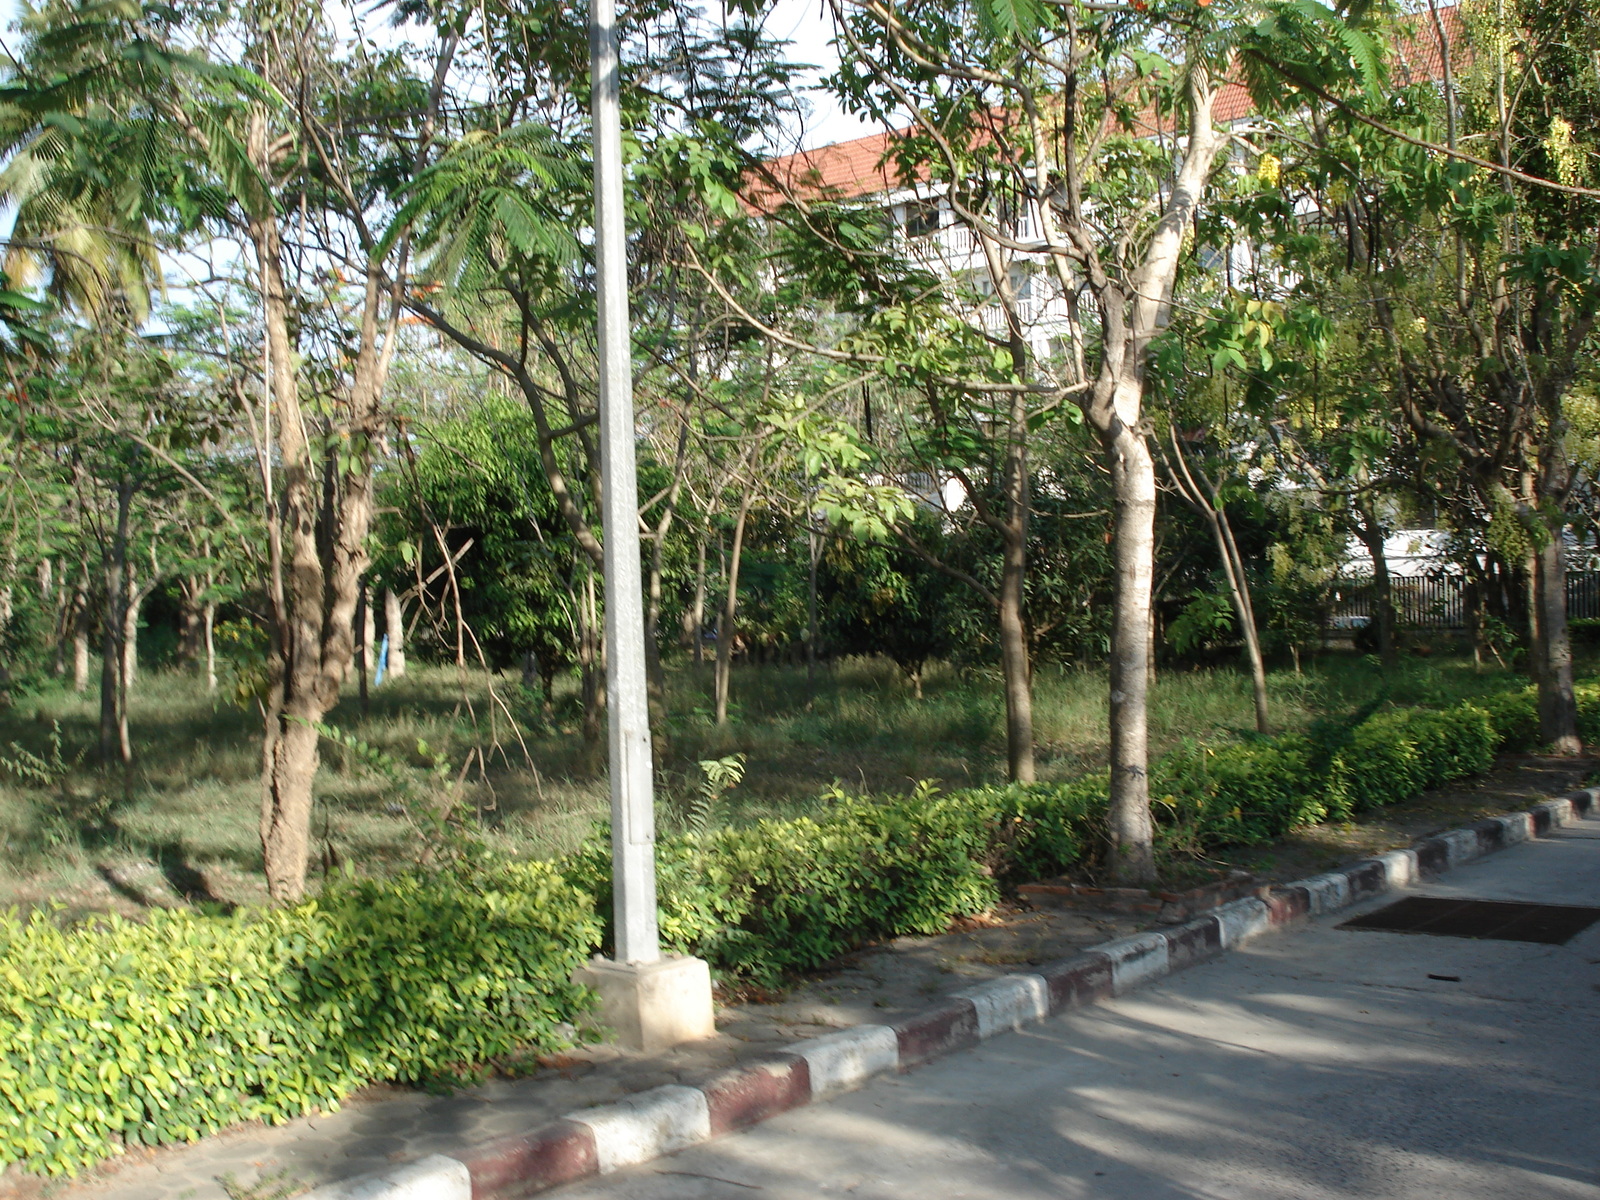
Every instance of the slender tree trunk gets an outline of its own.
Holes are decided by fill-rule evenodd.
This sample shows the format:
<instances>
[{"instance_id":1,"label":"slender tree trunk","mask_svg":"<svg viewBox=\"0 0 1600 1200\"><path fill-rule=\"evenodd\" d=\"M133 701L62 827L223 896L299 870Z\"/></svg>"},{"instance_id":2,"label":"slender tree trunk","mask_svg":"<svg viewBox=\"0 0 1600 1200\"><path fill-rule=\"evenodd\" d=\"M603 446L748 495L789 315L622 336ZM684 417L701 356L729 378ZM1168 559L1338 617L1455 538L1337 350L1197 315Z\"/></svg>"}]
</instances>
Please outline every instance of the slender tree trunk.
<instances>
[{"instance_id":1,"label":"slender tree trunk","mask_svg":"<svg viewBox=\"0 0 1600 1200\"><path fill-rule=\"evenodd\" d=\"M814 515L807 511L808 531L807 620L806 651L807 711L814 707L815 699L819 628L818 597L818 571L821 548L821 537ZM921 700L921 677L919 669L917 676L917 698Z\"/></svg>"},{"instance_id":2,"label":"slender tree trunk","mask_svg":"<svg viewBox=\"0 0 1600 1200\"><path fill-rule=\"evenodd\" d=\"M718 633L714 686L715 706L715 723L719 726L726 726L730 693L732 644L736 636L738 604L738 583L744 536L748 513L753 499L753 491L746 491L736 518L727 572L724 605Z\"/></svg>"},{"instance_id":3,"label":"slender tree trunk","mask_svg":"<svg viewBox=\"0 0 1600 1200\"><path fill-rule=\"evenodd\" d=\"M1150 606L1147 649L1146 654L1146 666L1147 686L1154 687L1156 682L1157 660L1157 650L1159 639L1156 598L1153 594Z\"/></svg>"},{"instance_id":4,"label":"slender tree trunk","mask_svg":"<svg viewBox=\"0 0 1600 1200\"><path fill-rule=\"evenodd\" d=\"M644 640L646 673L651 705L656 710L654 715L658 720L663 714L666 686L659 642L659 631L662 596L663 559L665 538L658 529L657 536L652 539L650 559L646 577L646 602Z\"/></svg>"},{"instance_id":5,"label":"slender tree trunk","mask_svg":"<svg viewBox=\"0 0 1600 1200\"><path fill-rule=\"evenodd\" d=\"M88 691L89 679L89 653L92 618L90 599L90 569L86 556L80 563L78 578L74 591L70 624L72 649L72 668L73 690L80 695Z\"/></svg>"},{"instance_id":6,"label":"slender tree trunk","mask_svg":"<svg viewBox=\"0 0 1600 1200\"><path fill-rule=\"evenodd\" d=\"M204 654L206 686L208 694L214 694L217 689L217 682L215 648L215 620L216 606L214 602L208 601L204 604L203 615Z\"/></svg>"},{"instance_id":7,"label":"slender tree trunk","mask_svg":"<svg viewBox=\"0 0 1600 1200\"><path fill-rule=\"evenodd\" d=\"M653 533L647 583L647 602L645 618L645 641L646 669L655 724L661 724L665 714L666 684L660 653L659 637L664 549L674 521L681 492L688 449L690 426L686 419L681 421L674 462L672 482L664 499L663 510ZM698 355L691 355L690 373L693 379Z\"/></svg>"},{"instance_id":8,"label":"slender tree trunk","mask_svg":"<svg viewBox=\"0 0 1600 1200\"><path fill-rule=\"evenodd\" d=\"M1036 775L1029 652L1024 605L1024 587L1026 571L1025 531L1008 531L1012 533L1004 539L1001 580L997 597L998 619L1007 722L1008 776L1015 782L1034 782Z\"/></svg>"},{"instance_id":9,"label":"slender tree trunk","mask_svg":"<svg viewBox=\"0 0 1600 1200\"><path fill-rule=\"evenodd\" d=\"M125 629L123 611L126 598L124 575L126 565L129 519L134 488L130 481L122 481L117 488L117 522L104 573L105 601L102 625L102 651L99 744L101 760L108 764L118 759L125 763L132 759L124 753L121 733L121 700L124 694L121 682L123 659L121 640Z\"/></svg>"},{"instance_id":10,"label":"slender tree trunk","mask_svg":"<svg viewBox=\"0 0 1600 1200\"><path fill-rule=\"evenodd\" d=\"M601 721L605 703L605 674L603 637L595 584L595 570L585 562L583 594L579 607L581 628L579 643L580 684L583 706L583 738L591 748L599 746L602 730Z\"/></svg>"},{"instance_id":11,"label":"slender tree trunk","mask_svg":"<svg viewBox=\"0 0 1600 1200\"><path fill-rule=\"evenodd\" d=\"M1154 526L1156 510L1155 465L1144 439L1125 429L1113 444L1110 460L1114 497L1113 546L1115 589L1110 667L1111 867L1113 877L1123 883L1144 883L1154 880L1153 825L1149 803L1148 770L1147 647L1154 566Z\"/></svg>"},{"instance_id":12,"label":"slender tree trunk","mask_svg":"<svg viewBox=\"0 0 1600 1200\"><path fill-rule=\"evenodd\" d=\"M375 619L371 602L371 588L363 583L359 593L356 627L359 632L355 652L356 656L355 667L358 677L358 703L363 719L370 715L370 704L368 675L375 625Z\"/></svg>"},{"instance_id":13,"label":"slender tree trunk","mask_svg":"<svg viewBox=\"0 0 1600 1200\"><path fill-rule=\"evenodd\" d=\"M1482 670L1484 645L1482 588L1474 567L1469 565L1463 587L1463 615L1472 652L1474 671Z\"/></svg>"},{"instance_id":14,"label":"slender tree trunk","mask_svg":"<svg viewBox=\"0 0 1600 1200\"><path fill-rule=\"evenodd\" d=\"M697 668L703 665L703 645L707 571L707 537L703 531L697 540L697 562L691 628L693 643L692 651L694 664Z\"/></svg>"},{"instance_id":15,"label":"slender tree trunk","mask_svg":"<svg viewBox=\"0 0 1600 1200\"><path fill-rule=\"evenodd\" d=\"M1248 577L1224 509L1217 507L1215 511L1215 532L1221 548L1231 595L1243 634L1251 676L1256 727L1259 734L1271 734L1267 687L1259 628L1255 618Z\"/></svg>"},{"instance_id":16,"label":"slender tree trunk","mask_svg":"<svg viewBox=\"0 0 1600 1200\"><path fill-rule=\"evenodd\" d=\"M203 605L199 599L203 586L202 582L194 576L183 576L179 582L179 632L177 652L177 661L180 666L192 670L198 667L203 653Z\"/></svg>"},{"instance_id":17,"label":"slender tree trunk","mask_svg":"<svg viewBox=\"0 0 1600 1200\"><path fill-rule=\"evenodd\" d=\"M404 678L406 673L405 626L403 606L397 594L391 589L385 588L384 595L385 629L388 642L386 666L386 677L390 679Z\"/></svg>"},{"instance_id":18,"label":"slender tree trunk","mask_svg":"<svg viewBox=\"0 0 1600 1200\"><path fill-rule=\"evenodd\" d=\"M1168 472L1179 493L1206 521L1218 551L1231 601L1242 636L1251 677L1256 728L1263 736L1271 732L1265 671L1260 636L1244 561L1216 487L1205 473L1192 470L1175 428L1171 438L1173 455ZM1154 604L1151 605L1151 658L1153 663L1154 635Z\"/></svg>"},{"instance_id":19,"label":"slender tree trunk","mask_svg":"<svg viewBox=\"0 0 1600 1200\"><path fill-rule=\"evenodd\" d=\"M126 570L126 581L127 599L123 609L123 631L121 643L123 659L121 683L124 690L131 693L138 676L138 632L143 603L155 585L155 581L151 580L142 588L137 585L135 572L130 563Z\"/></svg>"},{"instance_id":20,"label":"slender tree trunk","mask_svg":"<svg viewBox=\"0 0 1600 1200\"><path fill-rule=\"evenodd\" d=\"M1537 681L1541 736L1550 746L1553 753L1565 755L1582 753L1582 746L1578 731L1571 648L1566 607L1566 574L1561 530L1556 530L1532 556L1532 608L1538 613L1537 636L1533 649L1538 661Z\"/></svg>"},{"instance_id":21,"label":"slender tree trunk","mask_svg":"<svg viewBox=\"0 0 1600 1200\"><path fill-rule=\"evenodd\" d=\"M1358 535L1373 562L1373 595L1377 637L1380 659L1385 669L1393 669L1398 663L1398 652L1392 583L1386 556L1386 533L1370 506L1357 509L1360 519Z\"/></svg>"},{"instance_id":22,"label":"slender tree trunk","mask_svg":"<svg viewBox=\"0 0 1600 1200\"><path fill-rule=\"evenodd\" d=\"M75 693L82 695L88 691L90 668L90 633L91 617L86 598L84 606L75 614L73 637L73 688Z\"/></svg>"}]
</instances>

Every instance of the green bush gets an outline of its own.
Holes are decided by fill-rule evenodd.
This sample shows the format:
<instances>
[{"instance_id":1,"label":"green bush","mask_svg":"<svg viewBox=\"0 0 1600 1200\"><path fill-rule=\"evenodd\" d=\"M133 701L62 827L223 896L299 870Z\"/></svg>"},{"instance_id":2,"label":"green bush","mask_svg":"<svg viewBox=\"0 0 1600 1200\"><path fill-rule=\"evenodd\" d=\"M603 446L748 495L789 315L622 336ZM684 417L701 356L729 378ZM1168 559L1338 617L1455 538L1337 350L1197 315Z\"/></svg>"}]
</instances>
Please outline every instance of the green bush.
<instances>
[{"instance_id":1,"label":"green bush","mask_svg":"<svg viewBox=\"0 0 1600 1200\"><path fill-rule=\"evenodd\" d=\"M1503 693L1475 701L1476 706L1488 714L1498 737L1500 749L1518 753L1535 751L1540 748L1541 743L1536 695L1533 687L1521 690ZM1583 712L1580 702L1580 718Z\"/></svg>"},{"instance_id":2,"label":"green bush","mask_svg":"<svg viewBox=\"0 0 1600 1200\"><path fill-rule=\"evenodd\" d=\"M1319 784L1311 743L1304 736L1288 734L1276 738L1222 745L1185 747L1153 765L1151 788L1163 826L1186 831L1203 846L1225 844L1259 844L1291 828L1320 821L1327 815L1327 799Z\"/></svg>"},{"instance_id":3,"label":"green bush","mask_svg":"<svg viewBox=\"0 0 1600 1200\"><path fill-rule=\"evenodd\" d=\"M1500 741L1490 713L1469 704L1442 711L1402 710L1377 714L1352 730L1348 745L1333 756L1326 776L1342 785L1345 812L1362 812L1402 801L1434 786L1486 770Z\"/></svg>"},{"instance_id":4,"label":"green bush","mask_svg":"<svg viewBox=\"0 0 1600 1200\"><path fill-rule=\"evenodd\" d=\"M33 1171L71 1174L131 1143L188 1141L242 1120L277 1122L336 1103L364 1081L422 1079L462 1061L479 1061L521 1045L561 1045L559 1025L581 1012L586 997L568 981L598 940L592 902L544 863L459 867L332 885L321 900L288 910L244 912L224 919L184 910L155 912L142 924L111 917L64 929L46 914L0 916L0 1166L20 1161Z\"/></svg>"}]
</instances>

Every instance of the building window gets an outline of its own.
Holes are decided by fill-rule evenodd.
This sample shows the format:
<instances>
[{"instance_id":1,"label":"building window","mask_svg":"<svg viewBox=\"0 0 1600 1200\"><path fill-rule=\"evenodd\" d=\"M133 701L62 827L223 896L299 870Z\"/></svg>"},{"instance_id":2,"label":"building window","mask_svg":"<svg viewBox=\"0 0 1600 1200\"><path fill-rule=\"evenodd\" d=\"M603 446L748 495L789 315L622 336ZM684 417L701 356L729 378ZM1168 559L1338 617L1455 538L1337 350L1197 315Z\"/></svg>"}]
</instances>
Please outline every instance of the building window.
<instances>
[{"instance_id":1,"label":"building window","mask_svg":"<svg viewBox=\"0 0 1600 1200\"><path fill-rule=\"evenodd\" d=\"M942 226L942 210L938 200L920 200L909 202L905 207L905 217L904 226L907 237L917 237L926 236L937 231Z\"/></svg>"}]
</instances>

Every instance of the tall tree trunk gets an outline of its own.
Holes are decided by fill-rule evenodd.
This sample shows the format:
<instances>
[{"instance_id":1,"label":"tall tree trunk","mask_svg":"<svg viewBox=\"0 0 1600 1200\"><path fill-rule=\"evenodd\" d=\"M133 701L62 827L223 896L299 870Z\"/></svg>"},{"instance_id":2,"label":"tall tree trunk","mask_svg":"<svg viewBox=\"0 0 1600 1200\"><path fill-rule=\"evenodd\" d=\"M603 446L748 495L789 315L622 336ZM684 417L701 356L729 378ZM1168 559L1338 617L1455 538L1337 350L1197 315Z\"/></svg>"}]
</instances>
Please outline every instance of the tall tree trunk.
<instances>
[{"instance_id":1,"label":"tall tree trunk","mask_svg":"<svg viewBox=\"0 0 1600 1200\"><path fill-rule=\"evenodd\" d=\"M1148 770L1148 640L1154 564L1154 527L1156 511L1155 465L1145 440L1126 428L1112 444L1110 460L1114 496L1113 549L1115 588L1110 666L1110 790L1111 874L1122 883L1142 883L1154 880L1153 825L1149 803Z\"/></svg>"},{"instance_id":2,"label":"tall tree trunk","mask_svg":"<svg viewBox=\"0 0 1600 1200\"><path fill-rule=\"evenodd\" d=\"M583 591L578 610L580 614L579 649L580 686L583 708L583 738L593 751L599 746L602 732L601 722L605 704L605 676L603 628L595 584L596 571L585 562Z\"/></svg>"},{"instance_id":3,"label":"tall tree trunk","mask_svg":"<svg viewBox=\"0 0 1600 1200\"><path fill-rule=\"evenodd\" d=\"M138 676L138 630L142 613L142 605L156 584L156 579L151 579L142 587L138 586L134 568L130 563L126 569L126 583L127 599L123 609L123 632L121 641L123 661L121 682L124 690L131 693Z\"/></svg>"},{"instance_id":4,"label":"tall tree trunk","mask_svg":"<svg viewBox=\"0 0 1600 1200\"><path fill-rule=\"evenodd\" d=\"M1028 448L1029 431L1027 397L1013 392L1007 416L1000 483L1005 505L1003 516L983 505L978 512L1001 539L1001 577L995 594L1006 716L1008 776L1013 782L1033 782L1036 776L1030 653L1025 607L1028 519L1030 510ZM1007 329L1007 339L1013 373L1020 379L1029 373L1029 351L1010 263L993 237L978 235L993 292L999 298Z\"/></svg>"},{"instance_id":5,"label":"tall tree trunk","mask_svg":"<svg viewBox=\"0 0 1600 1200\"><path fill-rule=\"evenodd\" d=\"M732 645L736 635L738 604L738 583L744 536L749 509L753 499L753 490L747 490L742 500L735 522L727 573L724 606L718 632L714 685L715 707L715 723L719 726L726 726L730 695Z\"/></svg>"},{"instance_id":6,"label":"tall tree trunk","mask_svg":"<svg viewBox=\"0 0 1600 1200\"><path fill-rule=\"evenodd\" d=\"M1162 215L1127 276L1114 279L1096 255L1089 256L1086 277L1101 317L1101 363L1092 387L1078 401L1106 454L1114 488L1113 551L1116 584L1113 613L1110 682L1110 872L1123 883L1152 883L1156 875L1148 777L1148 652L1153 576L1156 481L1143 408L1144 369L1150 343L1168 321L1173 287L1184 246L1221 147L1227 142L1212 121L1214 93L1208 71L1195 55L1186 78L1188 142L1164 199ZM1093 235L1083 228L1075 162L1069 154L1068 209L1079 216L1080 245L1093 245ZM1054 256L1065 283L1071 278L1070 255Z\"/></svg>"},{"instance_id":7,"label":"tall tree trunk","mask_svg":"<svg viewBox=\"0 0 1600 1200\"><path fill-rule=\"evenodd\" d=\"M697 560L694 597L691 612L693 645L692 649L693 661L697 668L703 665L704 616L705 612L707 568L707 536L702 530L697 542Z\"/></svg>"},{"instance_id":8,"label":"tall tree trunk","mask_svg":"<svg viewBox=\"0 0 1600 1200\"><path fill-rule=\"evenodd\" d=\"M819 631L818 592L818 571L821 548L821 535L814 515L808 510L807 517L808 553L806 663L807 697L806 706L808 711L814 707L815 697ZM917 698L921 700L921 674L919 669L917 676Z\"/></svg>"},{"instance_id":9,"label":"tall tree trunk","mask_svg":"<svg viewBox=\"0 0 1600 1200\"><path fill-rule=\"evenodd\" d=\"M366 544L373 510L371 447L379 435L378 411L394 347L400 297L385 285L383 264L371 259L365 266L358 332L338 418L351 448L339 463L336 484L326 495L327 512L319 511L318 465L301 406L278 215L269 209L248 221L260 288L272 426L262 457L264 476L275 457L278 488L267 487L272 572L271 681L265 707L260 833L268 892L276 903L293 903L304 896L309 853L314 781L319 763L318 725L336 703L354 657L354 615L367 560ZM251 116L247 148L262 177L271 177L273 162L266 116L259 112Z\"/></svg>"},{"instance_id":10,"label":"tall tree trunk","mask_svg":"<svg viewBox=\"0 0 1600 1200\"><path fill-rule=\"evenodd\" d=\"M1168 472L1180 495L1206 522L1218 551L1231 601L1243 638L1252 684L1253 702L1257 732L1265 735L1271 732L1263 654L1246 568L1217 488L1206 474L1192 469L1175 427L1170 435L1173 453ZM1151 660L1154 646L1154 609L1151 605Z\"/></svg>"},{"instance_id":11,"label":"tall tree trunk","mask_svg":"<svg viewBox=\"0 0 1600 1200\"><path fill-rule=\"evenodd\" d=\"M1549 744L1553 753L1565 755L1581 753L1582 746L1578 731L1571 648L1566 607L1566 574L1561 530L1556 530L1532 556L1531 569L1532 590L1531 607L1538 613L1537 634L1533 649L1538 662L1537 679L1541 738Z\"/></svg>"},{"instance_id":12,"label":"tall tree trunk","mask_svg":"<svg viewBox=\"0 0 1600 1200\"><path fill-rule=\"evenodd\" d=\"M1377 638L1380 660L1385 669L1392 669L1398 663L1397 625L1391 577L1386 556L1386 532L1371 505L1358 505L1356 510L1359 517L1357 533L1373 562L1373 596Z\"/></svg>"},{"instance_id":13,"label":"tall tree trunk","mask_svg":"<svg viewBox=\"0 0 1600 1200\"><path fill-rule=\"evenodd\" d=\"M397 679L405 677L406 672L405 625L403 606L399 597L392 589L385 588L384 595L385 631L388 642L385 670L387 679Z\"/></svg>"},{"instance_id":14,"label":"tall tree trunk","mask_svg":"<svg viewBox=\"0 0 1600 1200\"><path fill-rule=\"evenodd\" d=\"M216 659L215 654L215 620L216 606L214 602L206 601L203 611L203 628L206 689L209 694L214 694L217 689Z\"/></svg>"},{"instance_id":15,"label":"tall tree trunk","mask_svg":"<svg viewBox=\"0 0 1600 1200\"><path fill-rule=\"evenodd\" d=\"M89 683L89 653L92 622L90 578L90 566L86 555L80 562L77 580L73 592L69 623L72 652L72 676L74 692L81 695L87 691Z\"/></svg>"},{"instance_id":16,"label":"tall tree trunk","mask_svg":"<svg viewBox=\"0 0 1600 1200\"><path fill-rule=\"evenodd\" d=\"M203 652L203 605L199 598L203 589L202 581L193 576L184 576L179 581L179 631L177 651L177 661L179 665L192 670L199 665Z\"/></svg>"},{"instance_id":17,"label":"tall tree trunk","mask_svg":"<svg viewBox=\"0 0 1600 1200\"><path fill-rule=\"evenodd\" d=\"M356 625L358 632L355 667L358 678L358 700L361 714L364 719L370 714L369 681L368 676L375 629L375 618L371 601L371 587L363 583L359 592Z\"/></svg>"},{"instance_id":18,"label":"tall tree trunk","mask_svg":"<svg viewBox=\"0 0 1600 1200\"><path fill-rule=\"evenodd\" d=\"M102 625L102 650L99 743L101 761L108 764L115 760L127 763L132 757L124 752L121 731L123 689L121 685L122 653L121 641L124 631L123 607L126 601L124 577L127 555L128 529L134 485L126 480L118 484L116 528L105 564L104 575L105 598Z\"/></svg>"}]
</instances>

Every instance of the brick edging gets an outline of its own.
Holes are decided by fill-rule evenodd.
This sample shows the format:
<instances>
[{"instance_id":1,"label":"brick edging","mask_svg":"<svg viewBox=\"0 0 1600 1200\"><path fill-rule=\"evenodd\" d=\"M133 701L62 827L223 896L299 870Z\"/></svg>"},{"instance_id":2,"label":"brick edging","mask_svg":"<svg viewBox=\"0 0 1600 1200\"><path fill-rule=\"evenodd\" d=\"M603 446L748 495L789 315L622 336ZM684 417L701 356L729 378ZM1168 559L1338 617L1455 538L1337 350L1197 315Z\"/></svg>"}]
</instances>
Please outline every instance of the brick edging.
<instances>
[{"instance_id":1,"label":"brick edging","mask_svg":"<svg viewBox=\"0 0 1600 1200\"><path fill-rule=\"evenodd\" d=\"M475 1146L459 1158L433 1154L409 1164L315 1188L306 1200L508 1200L641 1163L854 1088L881 1074L905 1070L1065 1011L1090 1005L1228 951L1269 930L1321 915L1436 875L1595 813L1600 806L1600 788L1589 788L1418 841L1409 849L1382 854L1315 877L1259 889L1256 896L1222 905L1183 924L1116 940L1026 973L1008 975L952 993L931 1008L889 1025L864 1025L797 1043L785 1050L712 1076L696 1086L668 1085L635 1094L612 1104L581 1110L531 1131Z\"/></svg>"}]
</instances>

